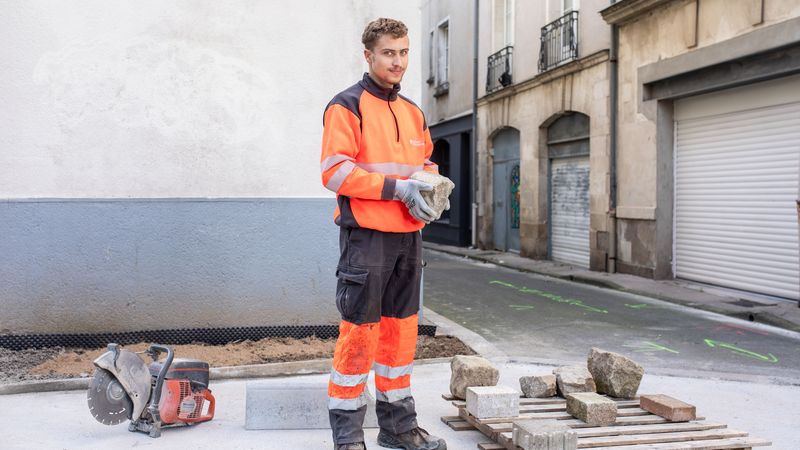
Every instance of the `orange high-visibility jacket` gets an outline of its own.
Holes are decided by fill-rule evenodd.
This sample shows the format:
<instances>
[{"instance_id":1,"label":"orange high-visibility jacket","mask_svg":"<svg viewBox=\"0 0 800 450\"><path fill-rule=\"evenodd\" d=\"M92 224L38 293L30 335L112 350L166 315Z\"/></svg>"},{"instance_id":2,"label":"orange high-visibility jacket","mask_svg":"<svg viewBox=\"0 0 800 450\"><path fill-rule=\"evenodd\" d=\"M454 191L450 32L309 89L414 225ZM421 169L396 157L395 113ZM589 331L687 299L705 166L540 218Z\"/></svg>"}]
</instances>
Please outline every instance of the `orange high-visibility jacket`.
<instances>
[{"instance_id":1,"label":"orange high-visibility jacket","mask_svg":"<svg viewBox=\"0 0 800 450\"><path fill-rule=\"evenodd\" d=\"M412 101L398 94L400 86L396 85L393 89L384 89L378 85L365 73L362 80L334 97L327 106L324 114L321 162L322 182L325 187L337 194L337 205L334 215L335 223L340 226L368 228L386 232L411 232L420 230L425 224L412 217L403 202L392 200L397 179L405 179L415 172L425 170L438 173L438 166L430 161L433 146L423 112Z\"/></svg>"}]
</instances>

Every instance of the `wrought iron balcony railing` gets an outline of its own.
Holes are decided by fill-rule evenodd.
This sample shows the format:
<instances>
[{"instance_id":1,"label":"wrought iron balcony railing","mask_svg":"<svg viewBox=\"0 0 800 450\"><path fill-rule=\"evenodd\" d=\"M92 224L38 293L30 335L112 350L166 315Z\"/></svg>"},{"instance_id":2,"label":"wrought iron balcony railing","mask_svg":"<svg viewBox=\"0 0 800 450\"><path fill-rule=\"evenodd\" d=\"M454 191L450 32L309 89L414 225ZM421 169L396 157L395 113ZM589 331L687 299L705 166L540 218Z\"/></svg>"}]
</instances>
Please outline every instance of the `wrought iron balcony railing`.
<instances>
[{"instance_id":1,"label":"wrought iron balcony railing","mask_svg":"<svg viewBox=\"0 0 800 450\"><path fill-rule=\"evenodd\" d=\"M542 72L549 70L564 63L578 58L578 11L571 11L558 19L544 26L541 30L541 40L539 64L539 71Z\"/></svg>"},{"instance_id":2,"label":"wrought iron balcony railing","mask_svg":"<svg viewBox=\"0 0 800 450\"><path fill-rule=\"evenodd\" d=\"M488 57L487 73L486 92L489 93L496 91L512 84L512 60L513 46L508 46L493 54Z\"/></svg>"}]
</instances>

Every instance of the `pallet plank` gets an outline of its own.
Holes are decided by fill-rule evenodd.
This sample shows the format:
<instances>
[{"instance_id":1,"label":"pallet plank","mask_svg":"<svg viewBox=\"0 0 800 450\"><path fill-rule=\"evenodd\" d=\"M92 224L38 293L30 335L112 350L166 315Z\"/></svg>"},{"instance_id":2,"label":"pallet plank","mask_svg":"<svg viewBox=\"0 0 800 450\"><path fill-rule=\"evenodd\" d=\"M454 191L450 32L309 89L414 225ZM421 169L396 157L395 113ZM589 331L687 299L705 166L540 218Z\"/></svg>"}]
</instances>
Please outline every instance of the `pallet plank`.
<instances>
[{"instance_id":1,"label":"pallet plank","mask_svg":"<svg viewBox=\"0 0 800 450\"><path fill-rule=\"evenodd\" d=\"M723 429L725 430L711 430L684 432L647 434L636 435L614 436L597 437L578 439L578 448L592 448L608 446L615 446L643 444L672 443L706 440L725 439L743 437L747 437L748 433L734 430Z\"/></svg>"},{"instance_id":2,"label":"pallet plank","mask_svg":"<svg viewBox=\"0 0 800 450\"><path fill-rule=\"evenodd\" d=\"M679 423L670 423L660 424L599 427L582 428L576 430L579 438L584 437L590 437L611 436L635 434L664 433L686 431L698 431L727 428L726 424L712 423L683 422Z\"/></svg>"},{"instance_id":3,"label":"pallet plank","mask_svg":"<svg viewBox=\"0 0 800 450\"><path fill-rule=\"evenodd\" d=\"M479 443L478 445L478 449L481 450L505 450L505 447L496 443L492 442L493 443Z\"/></svg>"},{"instance_id":4,"label":"pallet plank","mask_svg":"<svg viewBox=\"0 0 800 450\"><path fill-rule=\"evenodd\" d=\"M681 422L672 422L638 425L627 425L617 426L576 428L575 425L583 425L583 422L571 423L565 420L564 423L576 429L579 437L591 437L610 436L674 432L689 431L701 431L705 430L726 428L728 425L713 423ZM487 424L487 427L496 433L510 432L513 426L513 422L502 422L504 423Z\"/></svg>"},{"instance_id":5,"label":"pallet plank","mask_svg":"<svg viewBox=\"0 0 800 450\"><path fill-rule=\"evenodd\" d=\"M593 450L690 450L716 450L739 449L746 449L754 447L767 446L772 445L770 441L763 439L746 437L748 438L736 438L717 440L671 443L650 444L642 445L597 447Z\"/></svg>"}]
</instances>

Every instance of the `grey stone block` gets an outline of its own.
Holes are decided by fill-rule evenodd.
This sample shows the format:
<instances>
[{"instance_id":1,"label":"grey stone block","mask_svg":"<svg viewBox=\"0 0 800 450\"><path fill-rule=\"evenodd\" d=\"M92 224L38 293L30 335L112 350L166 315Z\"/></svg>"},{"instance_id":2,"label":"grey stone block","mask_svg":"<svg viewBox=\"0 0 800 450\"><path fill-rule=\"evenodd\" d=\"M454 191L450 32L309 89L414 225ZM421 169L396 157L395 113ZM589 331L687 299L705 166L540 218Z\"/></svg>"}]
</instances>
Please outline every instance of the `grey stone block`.
<instances>
[{"instance_id":1,"label":"grey stone block","mask_svg":"<svg viewBox=\"0 0 800 450\"><path fill-rule=\"evenodd\" d=\"M466 399L466 388L474 386L495 386L499 379L499 372L487 359L477 356L457 355L451 359L451 372L450 391L453 396L460 399Z\"/></svg>"},{"instance_id":2,"label":"grey stone block","mask_svg":"<svg viewBox=\"0 0 800 450\"><path fill-rule=\"evenodd\" d=\"M249 430L300 429L330 429L328 410L327 381L280 380L280 381L249 381L246 386L246 407L245 428ZM367 412L364 423L364 428L378 428L377 417L375 413L375 401L369 390L365 389L367 400Z\"/></svg>"},{"instance_id":3,"label":"grey stone block","mask_svg":"<svg viewBox=\"0 0 800 450\"><path fill-rule=\"evenodd\" d=\"M577 432L561 421L553 419L527 419L523 420L514 421L512 427L512 439L515 445L519 446L524 450L577 450Z\"/></svg>"},{"instance_id":4,"label":"grey stone block","mask_svg":"<svg viewBox=\"0 0 800 450\"><path fill-rule=\"evenodd\" d=\"M447 203L448 198L455 186L455 185L449 178L433 173L425 171L419 171L411 175L410 178L419 181L427 183L433 186L433 191L425 191L420 193L426 202L434 211L437 218L440 217Z\"/></svg>"},{"instance_id":5,"label":"grey stone block","mask_svg":"<svg viewBox=\"0 0 800 450\"><path fill-rule=\"evenodd\" d=\"M503 386L489 386L485 387L468 387L466 391L466 408L469 413L478 418L492 418L515 417L519 415L519 401L520 393L516 390L512 388Z\"/></svg>"},{"instance_id":6,"label":"grey stone block","mask_svg":"<svg viewBox=\"0 0 800 450\"><path fill-rule=\"evenodd\" d=\"M553 373L557 376L557 388L560 395L565 396L570 393L583 392L596 392L596 386L592 376L586 367L582 366L564 366L554 369Z\"/></svg>"},{"instance_id":7,"label":"grey stone block","mask_svg":"<svg viewBox=\"0 0 800 450\"><path fill-rule=\"evenodd\" d=\"M596 383L597 391L616 397L631 399L635 397L644 373L643 367L630 359L617 353L592 348L588 356L588 369Z\"/></svg>"},{"instance_id":8,"label":"grey stone block","mask_svg":"<svg viewBox=\"0 0 800 450\"><path fill-rule=\"evenodd\" d=\"M592 426L607 426L615 423L617 415L617 403L596 393L586 392L584 393L575 393L566 395L567 403L567 412L574 417L583 421Z\"/></svg>"},{"instance_id":9,"label":"grey stone block","mask_svg":"<svg viewBox=\"0 0 800 450\"><path fill-rule=\"evenodd\" d=\"M555 396L557 392L557 384L555 375L544 375L542 376L526 376L519 379L522 392L525 397L532 398L542 398Z\"/></svg>"}]
</instances>

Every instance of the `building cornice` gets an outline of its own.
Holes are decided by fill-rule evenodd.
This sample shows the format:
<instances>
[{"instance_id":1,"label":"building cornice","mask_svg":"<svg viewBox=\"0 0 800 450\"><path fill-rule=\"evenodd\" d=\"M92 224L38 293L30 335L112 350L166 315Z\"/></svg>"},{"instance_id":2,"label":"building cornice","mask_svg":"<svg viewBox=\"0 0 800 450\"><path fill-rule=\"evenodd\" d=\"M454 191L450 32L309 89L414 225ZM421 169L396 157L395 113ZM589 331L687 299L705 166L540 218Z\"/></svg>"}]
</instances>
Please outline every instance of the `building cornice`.
<instances>
[{"instance_id":1,"label":"building cornice","mask_svg":"<svg viewBox=\"0 0 800 450\"><path fill-rule=\"evenodd\" d=\"M609 57L609 50L602 50L598 52L537 75L527 80L509 86L500 90L481 97L477 101L478 106L483 106L491 102L501 99L509 97L571 74L582 71L591 67L608 61Z\"/></svg>"},{"instance_id":2,"label":"building cornice","mask_svg":"<svg viewBox=\"0 0 800 450\"><path fill-rule=\"evenodd\" d=\"M635 20L643 14L654 9L670 3L675 0L622 0L615 3L607 8L599 11L605 21L611 25L623 25Z\"/></svg>"}]
</instances>

